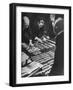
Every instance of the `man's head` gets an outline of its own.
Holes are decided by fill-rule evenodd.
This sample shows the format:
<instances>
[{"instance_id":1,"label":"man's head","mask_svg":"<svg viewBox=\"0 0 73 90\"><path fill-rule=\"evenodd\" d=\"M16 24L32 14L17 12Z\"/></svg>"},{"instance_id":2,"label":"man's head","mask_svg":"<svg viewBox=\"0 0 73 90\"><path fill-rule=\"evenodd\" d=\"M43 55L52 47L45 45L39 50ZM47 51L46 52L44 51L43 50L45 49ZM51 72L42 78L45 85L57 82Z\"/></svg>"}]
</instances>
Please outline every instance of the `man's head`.
<instances>
[{"instance_id":1,"label":"man's head","mask_svg":"<svg viewBox=\"0 0 73 90\"><path fill-rule=\"evenodd\" d=\"M52 22L55 21L55 14L50 14L50 19Z\"/></svg>"},{"instance_id":2,"label":"man's head","mask_svg":"<svg viewBox=\"0 0 73 90\"><path fill-rule=\"evenodd\" d=\"M42 19L38 21L38 25L40 29L41 28L43 27L45 22L44 21L43 19Z\"/></svg>"},{"instance_id":3,"label":"man's head","mask_svg":"<svg viewBox=\"0 0 73 90\"><path fill-rule=\"evenodd\" d=\"M64 31L64 21L61 17L61 19L59 19L55 26L55 30L56 34L60 33L60 32Z\"/></svg>"},{"instance_id":4,"label":"man's head","mask_svg":"<svg viewBox=\"0 0 73 90\"><path fill-rule=\"evenodd\" d=\"M30 23L30 21L28 17L26 16L23 17L25 27L28 28Z\"/></svg>"}]
</instances>

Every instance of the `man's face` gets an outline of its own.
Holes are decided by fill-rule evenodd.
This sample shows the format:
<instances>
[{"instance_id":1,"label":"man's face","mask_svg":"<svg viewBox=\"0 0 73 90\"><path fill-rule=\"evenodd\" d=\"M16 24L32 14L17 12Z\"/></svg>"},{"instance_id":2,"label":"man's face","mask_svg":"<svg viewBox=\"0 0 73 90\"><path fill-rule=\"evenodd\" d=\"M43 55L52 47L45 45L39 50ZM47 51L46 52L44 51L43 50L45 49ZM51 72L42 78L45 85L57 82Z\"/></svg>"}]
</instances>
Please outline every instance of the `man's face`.
<instances>
[{"instance_id":1,"label":"man's face","mask_svg":"<svg viewBox=\"0 0 73 90\"><path fill-rule=\"evenodd\" d=\"M23 18L25 27L28 28L30 23L29 18L26 16Z\"/></svg>"},{"instance_id":2,"label":"man's face","mask_svg":"<svg viewBox=\"0 0 73 90\"><path fill-rule=\"evenodd\" d=\"M40 20L38 23L39 28L42 28L44 25L44 20Z\"/></svg>"},{"instance_id":3,"label":"man's face","mask_svg":"<svg viewBox=\"0 0 73 90\"><path fill-rule=\"evenodd\" d=\"M50 16L51 21L55 21L55 16L56 15L52 14Z\"/></svg>"}]
</instances>

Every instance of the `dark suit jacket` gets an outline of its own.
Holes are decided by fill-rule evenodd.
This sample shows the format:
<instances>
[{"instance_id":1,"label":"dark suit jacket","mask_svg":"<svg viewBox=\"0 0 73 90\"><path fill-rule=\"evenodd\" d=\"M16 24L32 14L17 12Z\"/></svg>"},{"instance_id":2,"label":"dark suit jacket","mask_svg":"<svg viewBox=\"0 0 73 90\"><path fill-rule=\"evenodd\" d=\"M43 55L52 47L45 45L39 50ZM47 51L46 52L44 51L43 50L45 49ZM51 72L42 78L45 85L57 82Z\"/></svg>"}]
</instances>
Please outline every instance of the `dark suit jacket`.
<instances>
[{"instance_id":1,"label":"dark suit jacket","mask_svg":"<svg viewBox=\"0 0 73 90\"><path fill-rule=\"evenodd\" d=\"M26 28L22 30L22 43L26 42L24 43L29 44L29 40L34 38L33 37L32 29L29 27L30 28Z\"/></svg>"},{"instance_id":2,"label":"dark suit jacket","mask_svg":"<svg viewBox=\"0 0 73 90\"><path fill-rule=\"evenodd\" d=\"M64 73L64 33L62 32L61 34L57 36L56 41L56 45L55 58L54 64L52 69L50 75L63 75Z\"/></svg>"}]
</instances>

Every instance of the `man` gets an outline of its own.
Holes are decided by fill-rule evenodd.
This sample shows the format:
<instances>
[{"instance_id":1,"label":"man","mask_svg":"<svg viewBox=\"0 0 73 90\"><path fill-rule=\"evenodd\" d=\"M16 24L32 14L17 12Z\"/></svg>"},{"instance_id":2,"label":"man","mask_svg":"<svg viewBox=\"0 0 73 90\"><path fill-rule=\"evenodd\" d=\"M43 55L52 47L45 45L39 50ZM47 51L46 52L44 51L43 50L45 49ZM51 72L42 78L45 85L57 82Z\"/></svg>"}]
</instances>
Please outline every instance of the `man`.
<instances>
[{"instance_id":1,"label":"man","mask_svg":"<svg viewBox=\"0 0 73 90\"><path fill-rule=\"evenodd\" d=\"M44 37L47 33L47 31L45 27L45 21L42 19L40 19L37 23L36 35L35 40L39 40L37 41L42 42L44 40L46 40L46 38ZM48 37L49 39L49 36Z\"/></svg>"},{"instance_id":2,"label":"man","mask_svg":"<svg viewBox=\"0 0 73 90\"><path fill-rule=\"evenodd\" d=\"M29 45L33 46L32 41L32 32L30 28L30 21L28 17L26 16L23 17L23 22L22 35L22 43L25 43Z\"/></svg>"},{"instance_id":3,"label":"man","mask_svg":"<svg viewBox=\"0 0 73 90\"><path fill-rule=\"evenodd\" d=\"M56 35L55 30L55 14L50 14L49 27L49 35L52 40Z\"/></svg>"},{"instance_id":4,"label":"man","mask_svg":"<svg viewBox=\"0 0 73 90\"><path fill-rule=\"evenodd\" d=\"M64 75L64 21L65 20L61 19L57 21L55 25L56 28L55 29L56 35L57 33L56 40L56 45L55 58L54 64L50 74L50 76L63 75Z\"/></svg>"},{"instance_id":5,"label":"man","mask_svg":"<svg viewBox=\"0 0 73 90\"><path fill-rule=\"evenodd\" d=\"M30 28L30 21L29 18L26 16L23 17L23 28L22 28L22 42L23 44L22 44L22 53L21 53L21 65L22 65L22 67L32 62L32 61L29 59L29 56L27 54L24 53L26 52L25 48L28 48L28 46L33 46L33 44L32 44L32 32ZM24 48L24 47L26 47Z\"/></svg>"},{"instance_id":6,"label":"man","mask_svg":"<svg viewBox=\"0 0 73 90\"><path fill-rule=\"evenodd\" d=\"M53 28L51 30L52 33L50 33L50 35L55 36L58 34L58 32L60 32L59 30L61 30L61 28L63 28L63 24L64 24L64 22L63 19L61 17L58 17L56 18L56 15L55 14L50 14L50 19L52 23L51 23ZM53 31L52 30L53 29ZM51 25L50 26L51 26ZM58 30L58 31L57 31Z\"/></svg>"}]
</instances>

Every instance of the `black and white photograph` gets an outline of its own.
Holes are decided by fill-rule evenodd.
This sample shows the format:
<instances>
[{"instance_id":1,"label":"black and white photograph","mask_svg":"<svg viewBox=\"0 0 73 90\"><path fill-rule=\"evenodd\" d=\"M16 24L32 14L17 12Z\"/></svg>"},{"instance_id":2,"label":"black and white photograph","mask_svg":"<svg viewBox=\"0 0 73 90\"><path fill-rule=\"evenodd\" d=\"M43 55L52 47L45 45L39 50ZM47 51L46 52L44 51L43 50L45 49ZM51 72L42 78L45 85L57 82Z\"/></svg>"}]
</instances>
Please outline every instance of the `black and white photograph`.
<instances>
[{"instance_id":1,"label":"black and white photograph","mask_svg":"<svg viewBox=\"0 0 73 90\"><path fill-rule=\"evenodd\" d=\"M57 84L70 83L71 81L71 47L70 49L71 41L71 7L63 6L44 5L25 4L20 4L12 3L14 4L10 4L10 48L11 52L10 53L10 86L25 86L38 85Z\"/></svg>"},{"instance_id":2,"label":"black and white photograph","mask_svg":"<svg viewBox=\"0 0 73 90\"><path fill-rule=\"evenodd\" d=\"M21 77L28 77L45 76L49 76L64 75L64 15L60 14L55 14L49 13L51 14L34 13L22 13L22 31L21 38L22 36L21 49L22 47L21 54Z\"/></svg>"}]
</instances>

